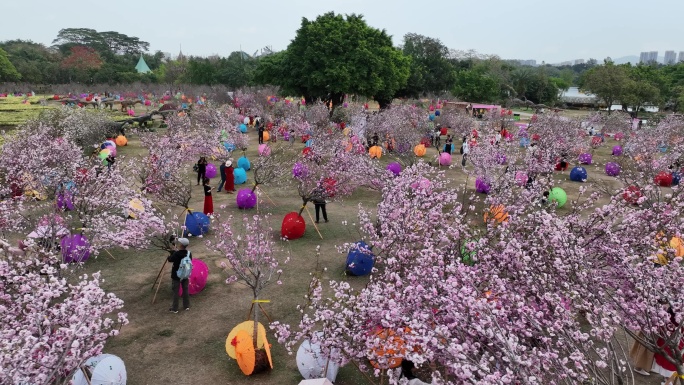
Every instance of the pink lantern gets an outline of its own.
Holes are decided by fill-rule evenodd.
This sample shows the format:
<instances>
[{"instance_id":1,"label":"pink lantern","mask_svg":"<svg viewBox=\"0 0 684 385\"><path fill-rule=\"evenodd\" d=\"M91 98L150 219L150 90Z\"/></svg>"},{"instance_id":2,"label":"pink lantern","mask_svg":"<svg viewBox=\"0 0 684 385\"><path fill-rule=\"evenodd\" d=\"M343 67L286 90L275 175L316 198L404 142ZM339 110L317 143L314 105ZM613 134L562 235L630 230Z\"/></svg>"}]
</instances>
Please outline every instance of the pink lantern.
<instances>
[{"instance_id":1,"label":"pink lantern","mask_svg":"<svg viewBox=\"0 0 684 385\"><path fill-rule=\"evenodd\" d=\"M517 185L522 187L523 186L527 183L528 179L528 174L522 171L517 171L515 175L515 180Z\"/></svg>"},{"instance_id":2,"label":"pink lantern","mask_svg":"<svg viewBox=\"0 0 684 385\"><path fill-rule=\"evenodd\" d=\"M614 134L614 136L615 140L618 141L622 141L620 140L624 139L624 134L621 132Z\"/></svg>"},{"instance_id":3,"label":"pink lantern","mask_svg":"<svg viewBox=\"0 0 684 385\"><path fill-rule=\"evenodd\" d=\"M258 147L258 149L259 155L264 156L269 156L271 153L271 148L266 144L260 144Z\"/></svg>"},{"instance_id":4,"label":"pink lantern","mask_svg":"<svg viewBox=\"0 0 684 385\"><path fill-rule=\"evenodd\" d=\"M151 105L151 101L149 100L145 100L144 104L145 106L149 106Z\"/></svg>"},{"instance_id":5,"label":"pink lantern","mask_svg":"<svg viewBox=\"0 0 684 385\"><path fill-rule=\"evenodd\" d=\"M199 293L205 288L207 281L209 272L208 267L205 262L199 259L193 259L192 262L193 267L191 274L189 278L188 290L190 295L194 295ZM179 289L179 295L183 294L182 285Z\"/></svg>"},{"instance_id":6,"label":"pink lantern","mask_svg":"<svg viewBox=\"0 0 684 385\"><path fill-rule=\"evenodd\" d=\"M217 175L217 170L215 165L211 163L208 163L206 166L206 170L205 177L211 179L215 178Z\"/></svg>"},{"instance_id":7,"label":"pink lantern","mask_svg":"<svg viewBox=\"0 0 684 385\"><path fill-rule=\"evenodd\" d=\"M451 163L451 156L450 154L446 152L442 152L440 155L439 160L439 164L442 166L449 166Z\"/></svg>"}]
</instances>

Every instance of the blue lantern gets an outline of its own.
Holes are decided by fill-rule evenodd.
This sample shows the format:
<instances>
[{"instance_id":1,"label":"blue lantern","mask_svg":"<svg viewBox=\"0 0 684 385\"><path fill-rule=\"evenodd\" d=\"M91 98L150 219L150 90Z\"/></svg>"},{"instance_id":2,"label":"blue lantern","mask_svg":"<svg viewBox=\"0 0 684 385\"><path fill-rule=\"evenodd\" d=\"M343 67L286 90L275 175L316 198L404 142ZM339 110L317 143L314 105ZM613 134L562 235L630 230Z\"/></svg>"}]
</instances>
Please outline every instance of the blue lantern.
<instances>
[{"instance_id":1,"label":"blue lantern","mask_svg":"<svg viewBox=\"0 0 684 385\"><path fill-rule=\"evenodd\" d=\"M244 124L240 124L239 127L240 132L243 133L247 133L247 126Z\"/></svg>"},{"instance_id":2,"label":"blue lantern","mask_svg":"<svg viewBox=\"0 0 684 385\"><path fill-rule=\"evenodd\" d=\"M570 176L570 180L572 181L579 182L586 182L588 176L585 168L577 166L571 170Z\"/></svg>"},{"instance_id":3,"label":"blue lantern","mask_svg":"<svg viewBox=\"0 0 684 385\"><path fill-rule=\"evenodd\" d=\"M190 236L197 236L206 234L209 231L211 219L208 216L201 212L190 212L186 215L185 222L185 226L186 228L183 233L183 237Z\"/></svg>"},{"instance_id":4,"label":"blue lantern","mask_svg":"<svg viewBox=\"0 0 684 385\"><path fill-rule=\"evenodd\" d=\"M242 168L243 170L247 171L251 169L251 164L249 160L244 156L243 156L238 159L237 166L238 168Z\"/></svg>"},{"instance_id":5,"label":"blue lantern","mask_svg":"<svg viewBox=\"0 0 684 385\"><path fill-rule=\"evenodd\" d=\"M346 263L346 272L351 275L356 276L361 276L369 274L372 270L374 263L374 255L370 251L370 247L363 241L355 242L355 246L351 248L347 256Z\"/></svg>"},{"instance_id":6,"label":"blue lantern","mask_svg":"<svg viewBox=\"0 0 684 385\"><path fill-rule=\"evenodd\" d=\"M234 169L234 183L237 184L242 184L246 183L247 178L246 171L243 169L238 167Z\"/></svg>"}]
</instances>

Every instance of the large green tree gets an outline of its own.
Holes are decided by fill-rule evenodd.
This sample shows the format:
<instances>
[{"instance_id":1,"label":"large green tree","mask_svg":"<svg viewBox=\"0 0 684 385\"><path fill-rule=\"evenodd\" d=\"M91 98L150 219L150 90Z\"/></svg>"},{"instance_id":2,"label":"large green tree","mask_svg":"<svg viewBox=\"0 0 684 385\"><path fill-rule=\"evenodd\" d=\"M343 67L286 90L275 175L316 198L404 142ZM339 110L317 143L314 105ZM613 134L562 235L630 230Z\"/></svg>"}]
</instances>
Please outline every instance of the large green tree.
<instances>
[{"instance_id":1,"label":"large green tree","mask_svg":"<svg viewBox=\"0 0 684 385\"><path fill-rule=\"evenodd\" d=\"M611 111L611 106L625 96L630 80L627 70L623 66L618 66L607 60L604 65L593 67L584 74L583 81L583 88L589 91L602 99L607 104L609 114Z\"/></svg>"},{"instance_id":2,"label":"large green tree","mask_svg":"<svg viewBox=\"0 0 684 385\"><path fill-rule=\"evenodd\" d=\"M10 82L17 81L21 79L21 75L10 61L8 57L7 52L0 48L0 82Z\"/></svg>"},{"instance_id":3,"label":"large green tree","mask_svg":"<svg viewBox=\"0 0 684 385\"><path fill-rule=\"evenodd\" d=\"M447 90L451 90L455 84L456 72L453 66L448 59L449 49L437 39L413 33L409 33L404 36L404 42L402 48L403 53L407 56L411 58L410 71L410 75L406 87L400 92L406 96L411 96L416 97L430 93L438 94Z\"/></svg>"},{"instance_id":4,"label":"large green tree","mask_svg":"<svg viewBox=\"0 0 684 385\"><path fill-rule=\"evenodd\" d=\"M500 87L496 80L488 74L483 66L477 66L472 69L461 70L457 73L455 85L453 89L454 94L461 99L474 102L493 102L497 100L500 94Z\"/></svg>"},{"instance_id":5,"label":"large green tree","mask_svg":"<svg viewBox=\"0 0 684 385\"><path fill-rule=\"evenodd\" d=\"M331 102L336 106L342 103L345 94L353 94L374 97L382 107L389 105L398 90L404 86L409 76L409 59L393 46L391 38L385 31L368 26L361 15L339 15L332 12L319 16L313 21L303 18L300 28L285 53L269 60L264 60L260 63L270 68L259 70L257 78L263 82L281 86L284 92L296 95L302 95L308 100L320 99ZM276 71L272 67L274 62L280 66Z\"/></svg>"}]
</instances>

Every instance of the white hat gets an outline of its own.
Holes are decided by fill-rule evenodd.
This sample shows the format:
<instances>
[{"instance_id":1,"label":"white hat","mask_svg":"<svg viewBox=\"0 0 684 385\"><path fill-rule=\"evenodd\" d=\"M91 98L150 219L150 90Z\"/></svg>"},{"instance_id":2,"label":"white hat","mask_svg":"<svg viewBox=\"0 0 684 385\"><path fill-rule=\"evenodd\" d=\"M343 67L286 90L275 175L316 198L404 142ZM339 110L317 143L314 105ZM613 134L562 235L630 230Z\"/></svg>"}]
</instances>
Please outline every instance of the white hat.
<instances>
[{"instance_id":1,"label":"white hat","mask_svg":"<svg viewBox=\"0 0 684 385\"><path fill-rule=\"evenodd\" d=\"M186 238L178 238L178 243L184 246L188 246L189 244L189 240Z\"/></svg>"},{"instance_id":2,"label":"white hat","mask_svg":"<svg viewBox=\"0 0 684 385\"><path fill-rule=\"evenodd\" d=\"M232 166L232 160L228 160L226 163L226 164L228 167Z\"/></svg>"}]
</instances>

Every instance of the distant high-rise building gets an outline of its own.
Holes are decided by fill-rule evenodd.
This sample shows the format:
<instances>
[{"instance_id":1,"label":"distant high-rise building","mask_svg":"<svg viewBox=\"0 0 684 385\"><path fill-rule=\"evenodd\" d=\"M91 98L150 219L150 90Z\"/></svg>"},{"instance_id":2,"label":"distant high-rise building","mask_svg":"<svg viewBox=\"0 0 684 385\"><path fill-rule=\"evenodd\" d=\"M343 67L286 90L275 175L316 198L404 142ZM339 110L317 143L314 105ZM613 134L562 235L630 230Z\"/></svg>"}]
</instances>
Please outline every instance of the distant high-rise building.
<instances>
[{"instance_id":1,"label":"distant high-rise building","mask_svg":"<svg viewBox=\"0 0 684 385\"><path fill-rule=\"evenodd\" d=\"M684 62L684 51L680 51L679 54L679 60L677 61L681 62Z\"/></svg>"},{"instance_id":2,"label":"distant high-rise building","mask_svg":"<svg viewBox=\"0 0 684 385\"><path fill-rule=\"evenodd\" d=\"M574 61L574 65L578 65L585 64L585 60L583 59L577 59Z\"/></svg>"},{"instance_id":3,"label":"distant high-rise building","mask_svg":"<svg viewBox=\"0 0 684 385\"><path fill-rule=\"evenodd\" d=\"M653 63L657 62L658 56L658 52L656 51L651 51L649 52L641 52L640 55L640 63L648 64L649 63Z\"/></svg>"},{"instance_id":4,"label":"distant high-rise building","mask_svg":"<svg viewBox=\"0 0 684 385\"><path fill-rule=\"evenodd\" d=\"M535 66L537 65L536 60L517 60L520 65L527 66Z\"/></svg>"},{"instance_id":5,"label":"distant high-rise building","mask_svg":"<svg viewBox=\"0 0 684 385\"><path fill-rule=\"evenodd\" d=\"M671 51L665 51L664 58L664 64L669 65L675 64L676 63L677 55L675 51L669 50Z\"/></svg>"}]
</instances>

